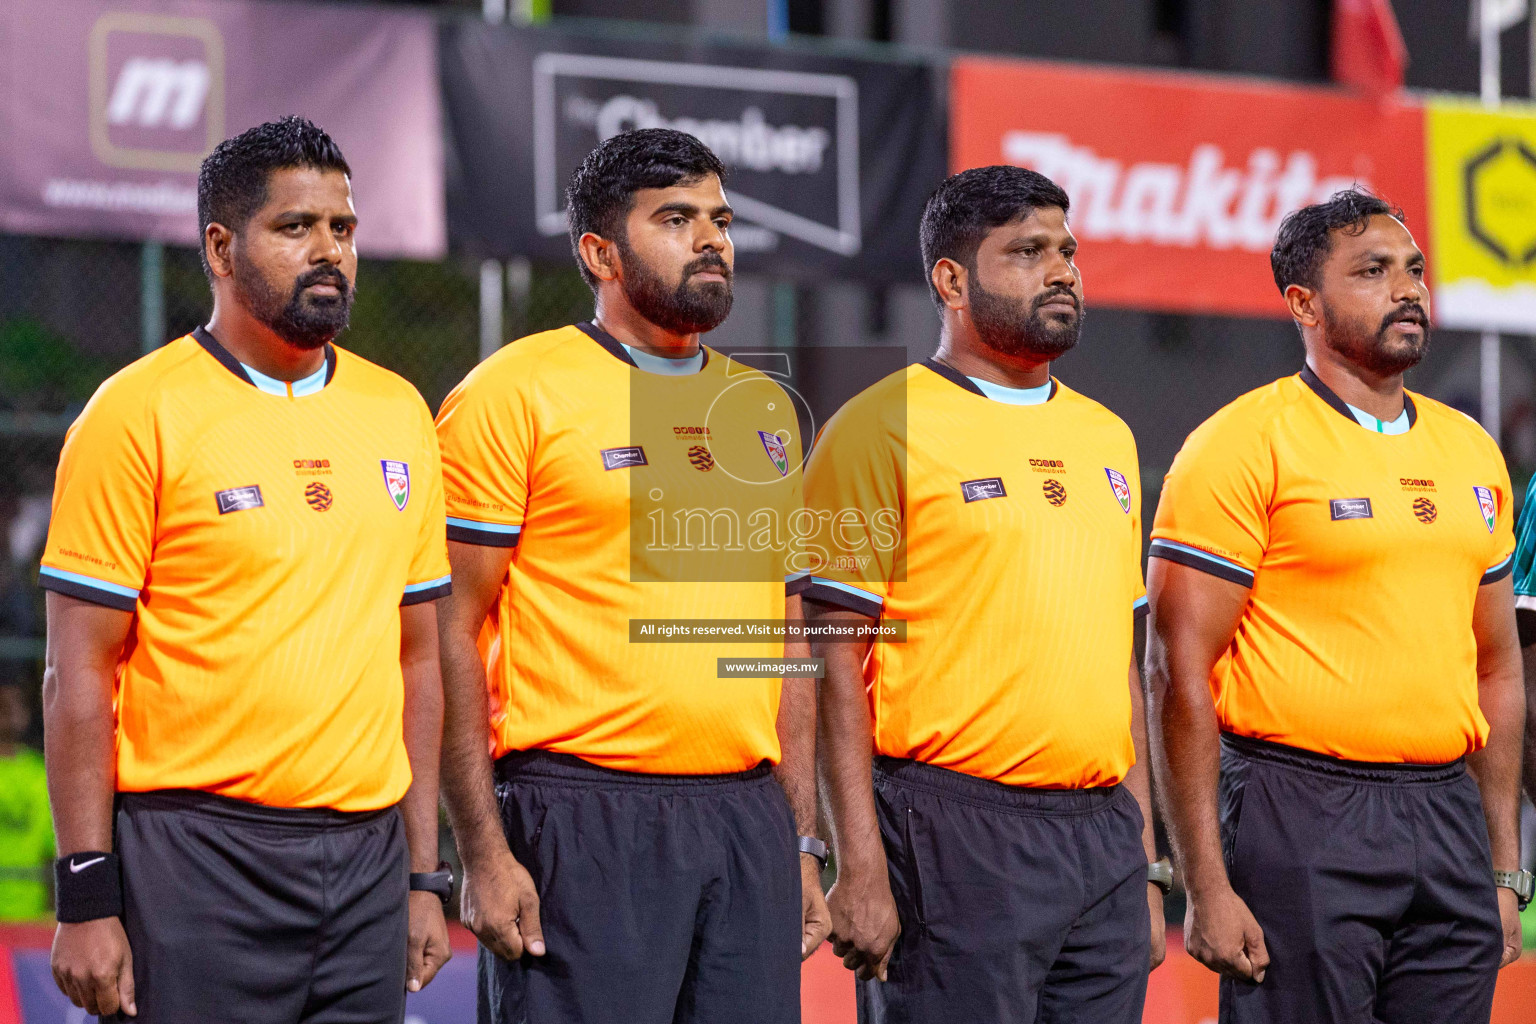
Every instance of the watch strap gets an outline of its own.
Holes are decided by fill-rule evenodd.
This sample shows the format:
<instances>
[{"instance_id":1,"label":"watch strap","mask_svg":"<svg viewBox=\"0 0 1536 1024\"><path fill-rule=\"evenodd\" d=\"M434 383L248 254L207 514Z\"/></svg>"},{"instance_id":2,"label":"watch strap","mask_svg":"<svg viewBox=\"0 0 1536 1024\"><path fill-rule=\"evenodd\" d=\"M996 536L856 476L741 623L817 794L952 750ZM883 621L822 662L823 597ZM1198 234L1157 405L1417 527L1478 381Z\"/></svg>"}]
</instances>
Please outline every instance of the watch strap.
<instances>
[{"instance_id":1,"label":"watch strap","mask_svg":"<svg viewBox=\"0 0 1536 1024\"><path fill-rule=\"evenodd\" d=\"M1165 857L1147 865L1147 883L1157 886L1165 896L1171 891L1173 884L1173 872L1170 860Z\"/></svg>"},{"instance_id":2,"label":"watch strap","mask_svg":"<svg viewBox=\"0 0 1536 1024\"><path fill-rule=\"evenodd\" d=\"M1493 872L1495 886L1511 889L1516 895L1518 907L1523 912L1532 901L1533 895L1536 895L1536 877L1529 871L1497 871Z\"/></svg>"},{"instance_id":3,"label":"watch strap","mask_svg":"<svg viewBox=\"0 0 1536 1024\"><path fill-rule=\"evenodd\" d=\"M434 872L409 873L409 890L414 891L426 891L437 895L444 904L448 903L452 895L453 877L451 865L442 860Z\"/></svg>"},{"instance_id":4,"label":"watch strap","mask_svg":"<svg viewBox=\"0 0 1536 1024\"><path fill-rule=\"evenodd\" d=\"M797 841L797 848L800 853L811 855L817 860L821 867L825 868L828 858L828 848L826 843L819 838L808 836L798 836Z\"/></svg>"}]
</instances>

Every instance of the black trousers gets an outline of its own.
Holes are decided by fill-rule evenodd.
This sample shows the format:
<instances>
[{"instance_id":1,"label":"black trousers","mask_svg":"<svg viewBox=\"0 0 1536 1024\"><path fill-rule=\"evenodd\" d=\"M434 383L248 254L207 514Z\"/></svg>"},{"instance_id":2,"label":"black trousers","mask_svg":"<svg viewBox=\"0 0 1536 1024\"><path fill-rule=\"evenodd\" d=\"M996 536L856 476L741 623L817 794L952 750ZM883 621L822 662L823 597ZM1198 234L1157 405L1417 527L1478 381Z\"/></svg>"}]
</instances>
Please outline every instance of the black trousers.
<instances>
[{"instance_id":1,"label":"black trousers","mask_svg":"<svg viewBox=\"0 0 1536 1024\"><path fill-rule=\"evenodd\" d=\"M137 1016L108 1018L143 1024L393 1024L403 1019L406 964L408 857L402 822L396 808L361 813L265 807L203 793L170 790L119 796L116 817L116 851L121 859L125 900L124 925L133 957Z\"/></svg>"},{"instance_id":2,"label":"black trousers","mask_svg":"<svg viewBox=\"0 0 1536 1024\"><path fill-rule=\"evenodd\" d=\"M766 764L745 773L703 776L648 775L604 769L567 755L519 751L496 762L497 793L509 847L536 882L547 953L508 962L480 948L480 1024L798 1024L800 1017L801 884L793 818L784 794Z\"/></svg>"},{"instance_id":3,"label":"black trousers","mask_svg":"<svg viewBox=\"0 0 1536 1024\"><path fill-rule=\"evenodd\" d=\"M1122 786L1085 790L1034 790L1008 786L912 761L879 757L874 768L876 805L902 930L888 968L888 980L856 983L860 1024L1077 1024L1141 1024L1148 975L1150 931L1142 816L1133 796Z\"/></svg>"},{"instance_id":4,"label":"black trousers","mask_svg":"<svg viewBox=\"0 0 1536 1024\"><path fill-rule=\"evenodd\" d=\"M1444 766L1378 765L1341 761L1282 745L1223 735L1220 804L1223 843L1232 885L1261 925L1271 962L1261 985L1222 979L1219 1018L1224 1024L1473 1024L1489 1021L1502 941L1485 818L1477 786L1460 760Z\"/></svg>"}]
</instances>

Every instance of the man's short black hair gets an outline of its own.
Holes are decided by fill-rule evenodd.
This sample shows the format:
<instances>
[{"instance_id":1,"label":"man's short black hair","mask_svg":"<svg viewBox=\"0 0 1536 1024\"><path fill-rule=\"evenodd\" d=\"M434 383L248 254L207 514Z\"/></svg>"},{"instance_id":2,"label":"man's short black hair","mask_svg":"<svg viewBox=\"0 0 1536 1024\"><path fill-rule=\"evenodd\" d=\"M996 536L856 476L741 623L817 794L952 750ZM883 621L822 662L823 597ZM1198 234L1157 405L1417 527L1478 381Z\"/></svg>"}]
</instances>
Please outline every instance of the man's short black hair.
<instances>
[{"instance_id":1,"label":"man's short black hair","mask_svg":"<svg viewBox=\"0 0 1536 1024\"><path fill-rule=\"evenodd\" d=\"M621 133L604 141L587 156L566 187L570 239L580 273L589 286L596 288L596 280L580 257L578 241L588 231L611 241L623 238L625 219L633 206L634 194L641 189L654 189L693 184L712 174L724 185L727 171L717 156L695 136L672 129L648 128Z\"/></svg>"},{"instance_id":2,"label":"man's short black hair","mask_svg":"<svg viewBox=\"0 0 1536 1024\"><path fill-rule=\"evenodd\" d=\"M266 201L270 175L277 170L299 168L340 171L350 177L351 170L339 147L328 134L305 118L293 115L259 125L220 143L201 163L198 181L198 212L200 236L205 237L209 223L219 223L233 230L240 230ZM210 271L203 255L205 273Z\"/></svg>"},{"instance_id":3,"label":"man's short black hair","mask_svg":"<svg viewBox=\"0 0 1536 1024\"><path fill-rule=\"evenodd\" d=\"M921 222L920 243L925 275L934 301L943 305L931 278L931 270L939 258L949 258L974 271L976 254L983 239L991 231L1044 207L1057 207L1067 214L1071 202L1063 189L1045 176L1027 168L1005 165L994 165L965 170L948 178L938 186L927 201Z\"/></svg>"},{"instance_id":4,"label":"man's short black hair","mask_svg":"<svg viewBox=\"0 0 1536 1024\"><path fill-rule=\"evenodd\" d=\"M1355 236L1365 231L1370 217L1384 214L1405 223L1403 211L1367 189L1356 186L1336 193L1324 202L1302 207L1287 215L1280 225L1270 259L1275 282L1283 296L1287 287L1294 284L1313 289L1317 287L1322 266L1331 251L1333 231L1341 231Z\"/></svg>"}]
</instances>

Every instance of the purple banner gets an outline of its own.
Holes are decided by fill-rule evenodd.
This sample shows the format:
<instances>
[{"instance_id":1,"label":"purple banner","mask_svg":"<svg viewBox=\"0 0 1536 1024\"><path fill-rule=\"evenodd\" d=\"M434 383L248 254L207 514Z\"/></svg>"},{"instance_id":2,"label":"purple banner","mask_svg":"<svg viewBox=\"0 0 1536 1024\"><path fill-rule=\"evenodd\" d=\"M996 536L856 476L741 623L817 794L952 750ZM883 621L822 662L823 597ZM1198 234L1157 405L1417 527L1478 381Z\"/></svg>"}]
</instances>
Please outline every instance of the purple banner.
<instances>
[{"instance_id":1,"label":"purple banner","mask_svg":"<svg viewBox=\"0 0 1536 1024\"><path fill-rule=\"evenodd\" d=\"M27 234L118 237L197 245L196 174L200 161L220 140L290 112L308 117L336 137L353 169L360 248L366 255L437 259L446 251L441 123L434 20L425 14L354 7L234 0L3 0L0 11L0 231Z\"/></svg>"}]
</instances>

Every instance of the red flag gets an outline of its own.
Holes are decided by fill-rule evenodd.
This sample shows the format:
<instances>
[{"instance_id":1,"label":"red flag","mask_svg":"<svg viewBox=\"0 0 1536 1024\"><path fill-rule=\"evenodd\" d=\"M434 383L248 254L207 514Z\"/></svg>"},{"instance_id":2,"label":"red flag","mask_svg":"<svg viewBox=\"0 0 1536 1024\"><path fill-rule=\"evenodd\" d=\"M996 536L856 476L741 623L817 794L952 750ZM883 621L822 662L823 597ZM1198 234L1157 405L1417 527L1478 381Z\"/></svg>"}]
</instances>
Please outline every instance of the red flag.
<instances>
[{"instance_id":1,"label":"red flag","mask_svg":"<svg viewBox=\"0 0 1536 1024\"><path fill-rule=\"evenodd\" d=\"M1408 59L1407 50L1389 0L1334 0L1332 35L1332 77L1336 82L1376 93L1392 92L1402 87Z\"/></svg>"}]
</instances>

